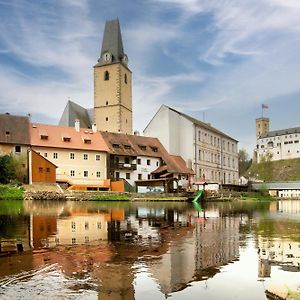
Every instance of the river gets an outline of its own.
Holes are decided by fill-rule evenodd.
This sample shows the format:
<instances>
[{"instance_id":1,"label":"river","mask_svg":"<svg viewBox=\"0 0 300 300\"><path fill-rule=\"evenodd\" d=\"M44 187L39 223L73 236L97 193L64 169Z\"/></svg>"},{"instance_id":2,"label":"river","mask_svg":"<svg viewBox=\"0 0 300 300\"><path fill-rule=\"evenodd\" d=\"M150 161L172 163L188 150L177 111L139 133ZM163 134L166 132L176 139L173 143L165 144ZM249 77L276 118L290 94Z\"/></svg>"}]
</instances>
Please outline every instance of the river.
<instances>
[{"instance_id":1,"label":"river","mask_svg":"<svg viewBox=\"0 0 300 300\"><path fill-rule=\"evenodd\" d=\"M190 203L163 203L71 202L21 201L0 201L0 238L1 242L0 263L0 299L127 299L186 299L267 299L266 291L280 291L288 289L292 292L300 286L300 200L272 202L244 202L240 201L213 203L197 206Z\"/></svg>"}]
</instances>

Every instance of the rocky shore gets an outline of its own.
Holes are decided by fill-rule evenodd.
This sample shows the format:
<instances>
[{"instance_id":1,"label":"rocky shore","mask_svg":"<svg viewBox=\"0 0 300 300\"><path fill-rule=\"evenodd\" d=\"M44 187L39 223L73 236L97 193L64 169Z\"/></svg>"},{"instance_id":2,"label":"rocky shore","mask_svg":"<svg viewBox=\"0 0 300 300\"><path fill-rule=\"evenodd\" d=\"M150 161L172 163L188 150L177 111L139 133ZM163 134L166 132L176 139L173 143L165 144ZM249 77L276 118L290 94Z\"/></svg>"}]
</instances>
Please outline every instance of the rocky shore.
<instances>
[{"instance_id":1,"label":"rocky shore","mask_svg":"<svg viewBox=\"0 0 300 300\"><path fill-rule=\"evenodd\" d=\"M188 201L188 197L182 194L165 194L163 193L151 194L151 198L148 194L126 193L107 192L85 191L32 191L25 191L23 198L25 200L33 200L56 201L65 201L69 200L74 201Z\"/></svg>"}]
</instances>

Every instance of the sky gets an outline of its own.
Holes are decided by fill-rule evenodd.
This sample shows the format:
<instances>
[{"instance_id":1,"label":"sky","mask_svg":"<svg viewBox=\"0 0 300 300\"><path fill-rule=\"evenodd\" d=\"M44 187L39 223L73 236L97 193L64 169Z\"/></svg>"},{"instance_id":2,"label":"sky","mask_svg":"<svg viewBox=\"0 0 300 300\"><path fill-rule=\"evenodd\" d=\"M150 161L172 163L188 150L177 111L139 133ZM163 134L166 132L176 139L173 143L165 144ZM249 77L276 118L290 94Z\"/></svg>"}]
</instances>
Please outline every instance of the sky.
<instances>
[{"instance_id":1,"label":"sky","mask_svg":"<svg viewBox=\"0 0 300 300\"><path fill-rule=\"evenodd\" d=\"M129 67L133 73L133 95L134 129L142 132L162 103L208 123L239 141L239 149L246 149L250 155L255 146L255 118L262 116L261 104L270 106L263 114L270 118L270 130L299 127L300 94L300 0L129 0L0 0L0 113L24 115L30 113L34 122L57 124L68 99L88 108L93 106L93 67L99 59L105 21L119 18L121 27L124 49L129 59Z\"/></svg>"}]
</instances>

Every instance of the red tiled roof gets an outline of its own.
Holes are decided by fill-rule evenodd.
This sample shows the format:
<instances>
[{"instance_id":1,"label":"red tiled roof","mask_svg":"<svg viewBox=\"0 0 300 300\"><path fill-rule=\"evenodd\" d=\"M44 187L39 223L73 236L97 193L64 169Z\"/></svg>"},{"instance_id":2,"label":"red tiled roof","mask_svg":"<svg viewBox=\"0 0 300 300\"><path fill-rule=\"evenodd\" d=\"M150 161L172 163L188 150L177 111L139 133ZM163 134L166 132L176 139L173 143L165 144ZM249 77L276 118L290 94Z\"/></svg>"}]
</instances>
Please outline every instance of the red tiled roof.
<instances>
[{"instance_id":1,"label":"red tiled roof","mask_svg":"<svg viewBox=\"0 0 300 300\"><path fill-rule=\"evenodd\" d=\"M136 156L157 157L162 159L166 163L168 172L174 173L185 174L194 174L193 170L187 168L184 160L179 156L170 155L163 146L157 138L141 136L124 134L119 133L101 132L102 135L106 143L110 150L108 151L112 154L117 155L132 156ZM155 172L161 168L165 168L165 166L160 166Z\"/></svg>"},{"instance_id":2,"label":"red tiled roof","mask_svg":"<svg viewBox=\"0 0 300 300\"><path fill-rule=\"evenodd\" d=\"M99 132L93 132L91 129L81 128L79 132L76 131L74 127L58 126L54 125L38 124L33 123L30 127L31 143L32 146L44 147L57 148L70 149L87 150L102 151L106 152L110 150L109 149L106 144L104 140ZM42 139L41 136L47 137Z\"/></svg>"},{"instance_id":3,"label":"red tiled roof","mask_svg":"<svg viewBox=\"0 0 300 300\"><path fill-rule=\"evenodd\" d=\"M168 153L168 157L167 155L164 160L166 164L166 165L158 167L158 168L151 173L155 174L163 172L161 171L166 171L169 173L188 174L193 175L195 174L193 170L186 167L186 163L185 162L181 156L169 155Z\"/></svg>"}]
</instances>

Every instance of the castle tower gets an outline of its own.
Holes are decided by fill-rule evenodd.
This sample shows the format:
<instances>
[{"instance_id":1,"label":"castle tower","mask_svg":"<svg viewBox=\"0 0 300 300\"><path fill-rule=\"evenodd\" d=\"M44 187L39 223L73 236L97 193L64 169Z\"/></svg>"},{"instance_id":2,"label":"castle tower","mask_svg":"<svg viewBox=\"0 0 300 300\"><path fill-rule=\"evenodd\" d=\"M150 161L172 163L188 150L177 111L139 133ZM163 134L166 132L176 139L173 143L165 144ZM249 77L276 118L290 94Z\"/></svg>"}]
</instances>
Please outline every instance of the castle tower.
<instances>
[{"instance_id":1,"label":"castle tower","mask_svg":"<svg viewBox=\"0 0 300 300\"><path fill-rule=\"evenodd\" d=\"M132 74L128 67L128 60L127 56L124 52L120 27L118 19L110 21L106 21L100 57L97 64L94 67L94 121L96 124L98 130L111 132L132 134Z\"/></svg>"},{"instance_id":2,"label":"castle tower","mask_svg":"<svg viewBox=\"0 0 300 300\"><path fill-rule=\"evenodd\" d=\"M260 135L264 133L269 132L269 118L263 117L259 118L257 118L256 121L256 138L258 139Z\"/></svg>"}]
</instances>

